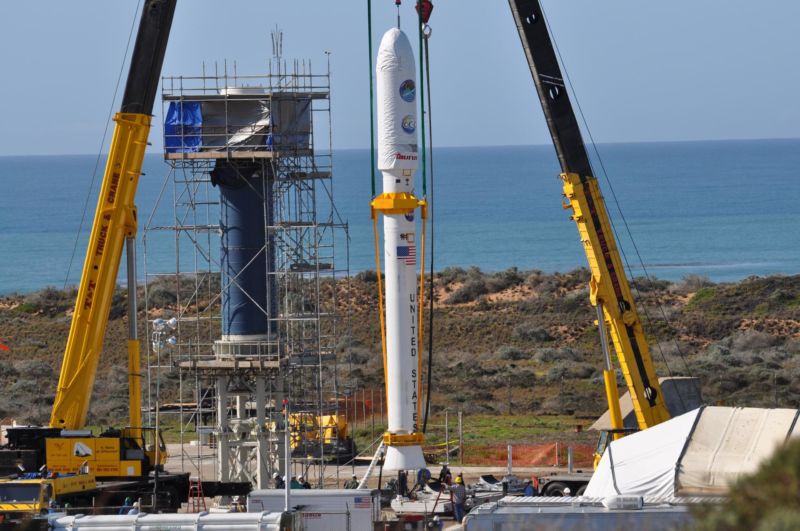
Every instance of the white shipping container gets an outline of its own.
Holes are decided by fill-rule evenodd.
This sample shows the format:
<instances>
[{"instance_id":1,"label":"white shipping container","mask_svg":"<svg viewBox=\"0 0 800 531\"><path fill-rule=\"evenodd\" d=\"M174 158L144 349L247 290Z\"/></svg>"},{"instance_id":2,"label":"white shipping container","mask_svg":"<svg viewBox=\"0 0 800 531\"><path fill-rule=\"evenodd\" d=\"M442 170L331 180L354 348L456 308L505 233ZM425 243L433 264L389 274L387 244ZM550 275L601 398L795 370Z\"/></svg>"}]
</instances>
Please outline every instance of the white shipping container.
<instances>
[{"instance_id":1,"label":"white shipping container","mask_svg":"<svg viewBox=\"0 0 800 531\"><path fill-rule=\"evenodd\" d=\"M291 506L299 512L305 531L327 531L336 530L347 531L351 530L358 531L372 529L375 522L380 520L380 495L378 490L364 489L293 489L291 493ZM248 497L247 506L248 512L280 511L284 509L284 490L269 489L252 491Z\"/></svg>"}]
</instances>

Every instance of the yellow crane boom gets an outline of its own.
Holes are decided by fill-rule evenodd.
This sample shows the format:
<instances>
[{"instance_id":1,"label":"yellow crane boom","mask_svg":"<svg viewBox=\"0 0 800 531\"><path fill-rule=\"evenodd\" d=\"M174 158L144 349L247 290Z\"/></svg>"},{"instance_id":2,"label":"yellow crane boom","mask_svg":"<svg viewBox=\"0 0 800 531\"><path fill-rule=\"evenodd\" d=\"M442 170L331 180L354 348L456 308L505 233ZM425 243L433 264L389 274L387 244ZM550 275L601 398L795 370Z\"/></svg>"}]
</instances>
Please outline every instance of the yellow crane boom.
<instances>
[{"instance_id":1,"label":"yellow crane boom","mask_svg":"<svg viewBox=\"0 0 800 531\"><path fill-rule=\"evenodd\" d=\"M127 240L129 252L128 267L128 309L129 327L128 356L130 425L136 430L141 429L139 341L136 332L136 284L134 251L137 220L134 201L146 148L157 87L177 0L147 0L143 8L120 112L115 115L115 127L95 214L72 321L50 421L50 428L81 429L85 424L101 352L124 244Z\"/></svg>"},{"instance_id":2,"label":"yellow crane boom","mask_svg":"<svg viewBox=\"0 0 800 531\"><path fill-rule=\"evenodd\" d=\"M562 171L563 192L566 199L565 208L572 210L572 218L576 223L591 271L590 300L597 310L601 341L606 359L604 377L614 431L623 429L615 376L608 353L606 331L607 330L631 396L633 406L640 429L646 429L670 418L653 365L648 346L625 273L611 224L597 180L594 176L576 117L572 108L541 6L537 0L508 0L510 5Z\"/></svg>"}]
</instances>

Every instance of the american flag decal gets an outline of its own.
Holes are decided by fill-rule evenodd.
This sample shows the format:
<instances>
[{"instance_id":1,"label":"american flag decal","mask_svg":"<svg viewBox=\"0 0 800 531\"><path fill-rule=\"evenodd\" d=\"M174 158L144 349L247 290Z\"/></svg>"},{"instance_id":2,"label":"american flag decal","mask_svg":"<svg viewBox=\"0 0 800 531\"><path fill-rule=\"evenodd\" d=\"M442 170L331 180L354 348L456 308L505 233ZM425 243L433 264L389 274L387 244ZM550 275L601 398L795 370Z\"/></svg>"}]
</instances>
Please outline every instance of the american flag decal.
<instances>
[{"instance_id":1,"label":"american flag decal","mask_svg":"<svg viewBox=\"0 0 800 531\"><path fill-rule=\"evenodd\" d=\"M397 246L397 258L403 262L408 265L416 265L416 245L410 245L408 246Z\"/></svg>"},{"instance_id":2,"label":"american flag decal","mask_svg":"<svg viewBox=\"0 0 800 531\"><path fill-rule=\"evenodd\" d=\"M363 496L361 497L354 497L354 508L371 508L371 501L369 497Z\"/></svg>"}]
</instances>

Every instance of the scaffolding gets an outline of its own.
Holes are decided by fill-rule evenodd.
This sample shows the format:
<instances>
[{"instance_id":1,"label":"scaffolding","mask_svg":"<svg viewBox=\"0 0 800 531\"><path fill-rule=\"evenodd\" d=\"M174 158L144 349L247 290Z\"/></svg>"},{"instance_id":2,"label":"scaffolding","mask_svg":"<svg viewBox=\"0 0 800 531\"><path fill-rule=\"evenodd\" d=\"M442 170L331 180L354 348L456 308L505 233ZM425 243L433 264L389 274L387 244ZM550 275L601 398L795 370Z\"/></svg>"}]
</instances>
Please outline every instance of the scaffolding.
<instances>
[{"instance_id":1,"label":"scaffolding","mask_svg":"<svg viewBox=\"0 0 800 531\"><path fill-rule=\"evenodd\" d=\"M150 424L177 425L181 446L180 466L202 478L213 465L215 481L251 482L255 488L271 488L273 475L302 475L322 487L328 465L340 460L330 454L331 448L352 443L337 440L326 442L320 419L340 415L336 347L346 320L338 309L349 277L348 224L340 218L333 201L330 87L330 67L322 74L312 74L310 61L287 64L278 57L270 61L267 74L240 77L234 64L231 73L227 63L197 77L162 77L166 173L159 198L144 226L143 235L147 344L153 347L145 361L148 393L145 411ZM262 247L243 268L260 263L259 284L268 292L265 300L249 285L244 274L231 274L223 263L219 168L247 169L248 174L263 176L260 180L242 180L264 204L259 226L247 229L263 230ZM233 290L265 320L268 334L244 338L223 332L226 290ZM285 406L291 411L294 457L287 463ZM187 116L202 109L203 121L191 122ZM315 436L320 444L308 444Z\"/></svg>"}]
</instances>

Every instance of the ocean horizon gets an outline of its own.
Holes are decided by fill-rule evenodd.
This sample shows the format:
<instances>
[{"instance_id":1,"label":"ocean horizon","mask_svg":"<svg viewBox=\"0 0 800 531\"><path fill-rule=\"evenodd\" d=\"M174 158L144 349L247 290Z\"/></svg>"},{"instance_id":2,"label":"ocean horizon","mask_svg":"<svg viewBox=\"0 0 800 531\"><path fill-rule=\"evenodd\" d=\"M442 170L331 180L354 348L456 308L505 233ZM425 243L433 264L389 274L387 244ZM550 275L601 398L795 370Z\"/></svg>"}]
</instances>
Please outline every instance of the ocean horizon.
<instances>
[{"instance_id":1,"label":"ocean horizon","mask_svg":"<svg viewBox=\"0 0 800 531\"><path fill-rule=\"evenodd\" d=\"M648 275L675 281L692 273L719 282L737 281L753 275L800 274L797 228L800 218L794 199L800 196L800 139L603 143L597 147L612 184L597 174L622 251L630 265L629 276ZM429 200L433 196L436 271L449 267L478 267L487 272L516 267L521 270L566 271L587 265L574 223L562 206L558 163L551 145L532 146L486 146L434 148L434 174L428 176ZM0 294L31 292L49 286L73 285L78 283L105 158L101 155L97 181L90 195L87 214L70 274L66 275L97 155L0 156L0 181L4 186L6 200L0 212ZM370 213L370 155L368 149L335 149L333 157L333 195L339 215L350 225L349 268L351 273L375 269ZM150 215L169 169L160 153L147 154L137 197L141 228ZM147 249L155 263L170 263L172 249ZM345 252L337 252L337 259L346 259ZM635 246L626 234L629 226ZM594 168L601 168L595 156Z\"/></svg>"}]
</instances>

